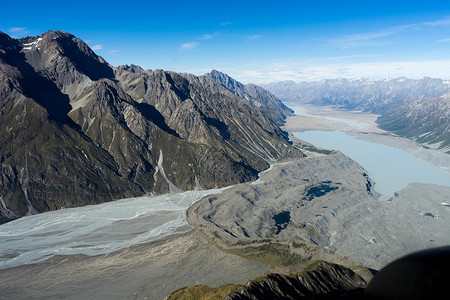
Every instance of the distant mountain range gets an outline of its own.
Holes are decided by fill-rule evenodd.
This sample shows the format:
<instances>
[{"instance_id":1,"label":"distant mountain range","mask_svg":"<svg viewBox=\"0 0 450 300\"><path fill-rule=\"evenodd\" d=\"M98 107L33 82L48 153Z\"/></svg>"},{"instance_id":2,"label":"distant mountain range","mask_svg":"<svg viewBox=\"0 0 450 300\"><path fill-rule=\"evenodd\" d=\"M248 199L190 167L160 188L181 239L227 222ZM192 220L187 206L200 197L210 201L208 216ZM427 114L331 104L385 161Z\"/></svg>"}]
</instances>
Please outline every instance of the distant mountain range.
<instances>
[{"instance_id":1,"label":"distant mountain range","mask_svg":"<svg viewBox=\"0 0 450 300\"><path fill-rule=\"evenodd\" d=\"M122 66L115 68L93 52L86 43L70 34L59 31L49 31L39 36L14 39L0 31L0 223L25 215L68 207L73 207L152 193L163 193L201 188L214 188L255 179L258 173L269 166L269 161L288 156L303 157L302 153L290 144L286 134L278 127L292 111L266 90L253 85L244 85L217 71L199 77L189 74L145 70L137 66Z\"/></svg>"},{"instance_id":2,"label":"distant mountain range","mask_svg":"<svg viewBox=\"0 0 450 300\"><path fill-rule=\"evenodd\" d=\"M286 81L267 84L262 86L270 91L287 103L296 104L333 105L342 109L357 110L379 114L383 116L378 119L379 126L384 129L439 149L450 152L450 139L449 135L450 119L448 105L448 93L450 93L450 81L444 81L440 79L426 77L418 80L404 78L390 79L375 81L367 79L359 79L355 80L341 79L322 80L317 82L304 82L296 83L292 81Z\"/></svg>"},{"instance_id":3,"label":"distant mountain range","mask_svg":"<svg viewBox=\"0 0 450 300\"><path fill-rule=\"evenodd\" d=\"M323 80L316 82L304 82L296 83L292 81L284 81L261 85L281 99L286 101L312 104L317 105L336 105L341 108L345 109L360 110L380 114L400 106L405 103L427 97L439 97L450 91L450 82L439 79L426 77L418 80L402 78L375 81L363 78L358 80L340 79L333 79Z\"/></svg>"}]
</instances>

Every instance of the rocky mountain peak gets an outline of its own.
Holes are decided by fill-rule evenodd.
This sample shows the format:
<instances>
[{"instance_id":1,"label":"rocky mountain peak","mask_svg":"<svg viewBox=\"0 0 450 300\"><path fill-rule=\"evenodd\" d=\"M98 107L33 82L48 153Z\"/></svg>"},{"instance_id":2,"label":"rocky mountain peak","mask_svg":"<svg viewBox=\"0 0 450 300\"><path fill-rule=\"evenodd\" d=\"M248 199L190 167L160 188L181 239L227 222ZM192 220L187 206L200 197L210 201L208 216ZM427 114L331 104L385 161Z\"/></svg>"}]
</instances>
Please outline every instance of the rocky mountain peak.
<instances>
[{"instance_id":1,"label":"rocky mountain peak","mask_svg":"<svg viewBox=\"0 0 450 300\"><path fill-rule=\"evenodd\" d=\"M3 53L7 50L8 46L10 49L11 47L16 45L17 43L17 41L13 39L8 35L1 31L0 32L0 50L4 50L1 52Z\"/></svg>"},{"instance_id":2,"label":"rocky mountain peak","mask_svg":"<svg viewBox=\"0 0 450 300\"><path fill-rule=\"evenodd\" d=\"M127 65L121 65L115 68L118 70L127 71L127 72L136 73L143 73L147 71L145 70L141 67L133 64L129 65L125 64Z\"/></svg>"},{"instance_id":3,"label":"rocky mountain peak","mask_svg":"<svg viewBox=\"0 0 450 300\"><path fill-rule=\"evenodd\" d=\"M204 76L212 79L220 83L229 89L232 90L244 89L244 85L241 83L232 78L226 74L217 70L212 70L210 73L206 73Z\"/></svg>"},{"instance_id":4,"label":"rocky mountain peak","mask_svg":"<svg viewBox=\"0 0 450 300\"><path fill-rule=\"evenodd\" d=\"M70 76L64 73L75 71L86 76L95 81L104 78L114 79L114 73L112 68L103 58L99 56L83 41L68 33L61 31L47 31L41 35L33 37L28 37L17 40L22 45L22 50L25 54L27 63L31 65L36 71L46 73L53 73L50 77L62 77L56 80L61 81Z\"/></svg>"},{"instance_id":5,"label":"rocky mountain peak","mask_svg":"<svg viewBox=\"0 0 450 300\"><path fill-rule=\"evenodd\" d=\"M269 99L252 97L241 84L224 74L219 75L243 89L231 90L211 79L161 70L147 71L135 65L113 68L102 58L94 53L85 42L68 33L60 31L49 31L39 36L13 39L4 33L0 34L0 105L2 109L0 116L0 140L6 141L0 145L0 196L4 209L0 211L0 223L26 214L96 203L151 193L161 193L199 188L214 188L255 179L258 173L269 166L269 161L288 156L302 157L303 153L289 143L286 135L275 123L282 121L282 115L267 115L263 109L276 111L283 108Z\"/></svg>"},{"instance_id":6,"label":"rocky mountain peak","mask_svg":"<svg viewBox=\"0 0 450 300\"><path fill-rule=\"evenodd\" d=\"M257 107L274 121L278 125L282 125L286 116L292 115L293 111L287 107L275 96L263 88L253 84L249 84L245 85L238 81L232 78L226 74L216 70L212 70L211 72L204 75L203 77L211 79L224 87L234 94L245 99Z\"/></svg>"}]
</instances>

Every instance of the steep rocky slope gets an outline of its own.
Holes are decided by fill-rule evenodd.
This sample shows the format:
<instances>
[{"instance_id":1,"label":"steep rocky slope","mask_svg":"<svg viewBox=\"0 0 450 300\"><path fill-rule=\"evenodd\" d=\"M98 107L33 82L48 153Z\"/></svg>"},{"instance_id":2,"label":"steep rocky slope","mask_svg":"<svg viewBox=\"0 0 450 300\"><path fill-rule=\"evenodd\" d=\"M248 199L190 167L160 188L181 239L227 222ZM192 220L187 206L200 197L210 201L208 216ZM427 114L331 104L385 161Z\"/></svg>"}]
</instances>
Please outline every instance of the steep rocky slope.
<instances>
[{"instance_id":1,"label":"steep rocky slope","mask_svg":"<svg viewBox=\"0 0 450 300\"><path fill-rule=\"evenodd\" d=\"M448 282L449 278L448 269L450 265L450 246L431 248L406 255L390 263L374 275L367 286L365 281L351 270L342 266L324 261L316 261L300 272L289 275L285 275L274 273L264 275L243 284L230 284L212 288L202 285L181 288L169 294L165 299L169 300L210 299L246 299L250 300L269 299L325 299L358 300L363 299L367 300L392 299L404 300L415 299L445 299L448 295Z\"/></svg>"},{"instance_id":2,"label":"steep rocky slope","mask_svg":"<svg viewBox=\"0 0 450 300\"><path fill-rule=\"evenodd\" d=\"M301 157L302 153L290 145L286 135L275 124L281 120L266 116L253 102L235 95L214 80L204 77L160 71L145 71L138 67L113 68L91 50L84 42L65 32L49 31L39 36L16 40L0 32L0 106L1 110L0 149L0 214L0 223L28 214L68 207L78 206L149 193L160 193L198 188L218 187L254 179L260 171L268 167L268 162L286 156Z\"/></svg>"},{"instance_id":3,"label":"steep rocky slope","mask_svg":"<svg viewBox=\"0 0 450 300\"><path fill-rule=\"evenodd\" d=\"M390 131L402 136L410 138L418 142L427 144L434 148L440 149L450 153L450 93L437 98L430 98L413 101L403 105L400 107L385 114L378 118L377 122L382 129Z\"/></svg>"},{"instance_id":4,"label":"steep rocky slope","mask_svg":"<svg viewBox=\"0 0 450 300\"><path fill-rule=\"evenodd\" d=\"M323 261L317 261L300 272L290 275L286 275L274 273L264 275L257 278L242 285L227 285L214 288L209 288L205 286L194 286L180 289L173 292L164 299L168 300L209 299L224 299L228 300L237 299L315 299L334 299L342 297L338 299L359 299L363 292L366 285L366 281L351 270L345 267Z\"/></svg>"},{"instance_id":5,"label":"steep rocky slope","mask_svg":"<svg viewBox=\"0 0 450 300\"><path fill-rule=\"evenodd\" d=\"M346 299L361 294L366 285L366 281L351 270L345 267L323 261L317 261L300 272L293 275L268 274L237 288L235 292L227 295L226 300L251 299L314 299L318 297L325 299L335 299L339 297Z\"/></svg>"},{"instance_id":6,"label":"steep rocky slope","mask_svg":"<svg viewBox=\"0 0 450 300\"><path fill-rule=\"evenodd\" d=\"M25 46L29 44L14 40L1 33L0 74L1 89L0 96L0 106L1 110L0 149L1 173L0 178L1 222L26 214L66 207L102 202L111 199L111 194L133 195L138 193L134 183L118 176L118 166L106 150L95 145L66 114L70 111L70 99L53 82L37 71L27 62ZM49 47L53 45L50 38L38 40ZM44 55L48 57L53 54L50 49Z\"/></svg>"},{"instance_id":7,"label":"steep rocky slope","mask_svg":"<svg viewBox=\"0 0 450 300\"><path fill-rule=\"evenodd\" d=\"M237 96L247 99L252 102L261 109L261 111L267 115L279 125L283 125L285 117L293 115L293 111L282 103L279 99L265 89L253 84L244 85L225 74L216 70L214 70L208 73L203 76L210 78L219 83Z\"/></svg>"}]
</instances>

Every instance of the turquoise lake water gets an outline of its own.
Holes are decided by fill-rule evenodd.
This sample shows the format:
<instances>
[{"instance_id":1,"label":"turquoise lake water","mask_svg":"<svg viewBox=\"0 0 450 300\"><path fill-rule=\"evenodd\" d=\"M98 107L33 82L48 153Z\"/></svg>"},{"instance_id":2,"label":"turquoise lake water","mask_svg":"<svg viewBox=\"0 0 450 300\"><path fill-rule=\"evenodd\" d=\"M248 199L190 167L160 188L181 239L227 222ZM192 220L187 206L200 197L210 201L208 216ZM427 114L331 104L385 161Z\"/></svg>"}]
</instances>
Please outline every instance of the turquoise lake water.
<instances>
[{"instance_id":1,"label":"turquoise lake water","mask_svg":"<svg viewBox=\"0 0 450 300\"><path fill-rule=\"evenodd\" d=\"M425 161L419 159L405 151L396 148L381 144L364 141L339 131L306 131L293 134L298 138L321 148L339 150L343 153L359 163L376 183L375 190L387 197L404 188L410 183L419 182L450 186L450 174L440 169Z\"/></svg>"}]
</instances>

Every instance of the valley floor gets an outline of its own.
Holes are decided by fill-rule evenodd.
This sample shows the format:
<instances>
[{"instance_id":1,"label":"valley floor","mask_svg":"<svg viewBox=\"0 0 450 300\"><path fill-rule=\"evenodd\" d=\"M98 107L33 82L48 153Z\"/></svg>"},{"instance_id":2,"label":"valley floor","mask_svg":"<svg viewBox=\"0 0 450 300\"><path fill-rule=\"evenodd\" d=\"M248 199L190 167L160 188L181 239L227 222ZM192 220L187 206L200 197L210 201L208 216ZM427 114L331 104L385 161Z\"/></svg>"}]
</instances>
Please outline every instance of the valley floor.
<instances>
[{"instance_id":1,"label":"valley floor","mask_svg":"<svg viewBox=\"0 0 450 300\"><path fill-rule=\"evenodd\" d=\"M297 105L293 103L291 107L297 115L292 117L288 117L285 125L283 129L289 132L299 132L311 130L334 131L341 131L360 139L376 143L383 144L403 150L444 170L450 174L450 156L443 151L430 149L409 139L401 137L381 129L377 127L377 123L375 122L379 115L374 114L351 111L338 110L331 106Z\"/></svg>"},{"instance_id":2,"label":"valley floor","mask_svg":"<svg viewBox=\"0 0 450 300\"><path fill-rule=\"evenodd\" d=\"M6 299L95 299L161 299L170 292L180 287L203 284L213 287L229 283L241 283L277 269L277 264L287 267L292 263L297 266L304 265L314 258L340 262L358 268L352 261L377 269L393 259L415 250L448 244L450 211L445 197L450 194L450 188L430 185L414 185L398 193L397 197L388 201L379 201L368 193L368 179L359 165L338 152L275 164L272 169L261 174L261 179L255 184L247 183L234 186L219 194L204 198L189 209L191 220L207 220L201 224L193 224L198 230L152 243L132 246L126 249L103 255L93 256L64 256L52 258L44 262L0 270L0 291ZM234 240L240 247L223 251L216 246L220 239L212 243L219 229L226 229L237 237L245 232L249 237L241 237ZM281 220L279 225L274 217L279 214L289 210L291 221ZM324 193L314 186L329 185L330 189ZM252 215L243 219L235 210ZM267 234L261 235L257 228L261 228ZM261 218L255 228L255 218ZM200 210L193 213L194 206Z\"/></svg>"},{"instance_id":3,"label":"valley floor","mask_svg":"<svg viewBox=\"0 0 450 300\"><path fill-rule=\"evenodd\" d=\"M366 266L378 269L393 259L415 250L449 244L450 224L450 188L426 184L412 184L387 201L380 201L372 188L372 182L358 164L339 152L323 151L309 147L309 158L285 161L264 172L256 183L247 183L234 186L219 194L203 198L188 209L188 220L197 230L155 242L139 245L104 255L90 256L79 255L54 257L44 262L0 270L0 289L2 297L9 299L103 299L161 299L175 289L186 286L204 284L212 287L230 283L241 283L276 269L277 257L287 252L289 258L281 257L281 265L286 266L296 260L293 264L304 263L317 256L321 259L335 259L345 263L359 262ZM315 126L325 126L314 118L325 118L329 124L329 130L336 130L336 126L347 126L347 131L364 138L376 137L386 142L392 137L374 128L374 116L359 116L356 123L335 120L338 115L333 112L325 112L318 117L313 116L306 123L295 117L289 118L284 129L291 131L311 130ZM223 248L234 243L240 247L230 247L223 252L217 245Z\"/></svg>"},{"instance_id":4,"label":"valley floor","mask_svg":"<svg viewBox=\"0 0 450 300\"><path fill-rule=\"evenodd\" d=\"M269 270L266 265L223 252L211 244L200 234L194 231L161 241L134 246L105 255L91 256L80 255L55 257L44 262L7 269L0 270L0 290L2 299L158 299L162 299L170 292L181 287L198 284L205 284L213 287L228 283L241 283L265 273Z\"/></svg>"}]
</instances>

